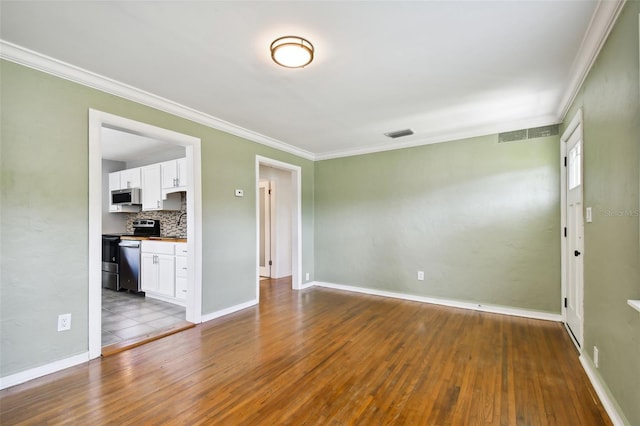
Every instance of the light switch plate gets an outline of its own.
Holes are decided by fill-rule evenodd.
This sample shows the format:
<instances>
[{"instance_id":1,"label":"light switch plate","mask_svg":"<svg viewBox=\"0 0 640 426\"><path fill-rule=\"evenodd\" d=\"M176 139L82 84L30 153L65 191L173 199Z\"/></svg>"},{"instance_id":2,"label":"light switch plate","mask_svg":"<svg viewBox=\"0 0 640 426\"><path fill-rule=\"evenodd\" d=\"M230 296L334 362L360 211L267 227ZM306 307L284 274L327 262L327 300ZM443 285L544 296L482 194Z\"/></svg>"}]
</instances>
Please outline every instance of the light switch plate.
<instances>
[{"instance_id":1,"label":"light switch plate","mask_svg":"<svg viewBox=\"0 0 640 426\"><path fill-rule=\"evenodd\" d=\"M586 210L586 222L588 223L592 223L592 209L591 207L587 207Z\"/></svg>"},{"instance_id":2,"label":"light switch plate","mask_svg":"<svg viewBox=\"0 0 640 426\"><path fill-rule=\"evenodd\" d=\"M236 189L235 192L235 196L238 197L243 197L243 190L241 189Z\"/></svg>"}]
</instances>

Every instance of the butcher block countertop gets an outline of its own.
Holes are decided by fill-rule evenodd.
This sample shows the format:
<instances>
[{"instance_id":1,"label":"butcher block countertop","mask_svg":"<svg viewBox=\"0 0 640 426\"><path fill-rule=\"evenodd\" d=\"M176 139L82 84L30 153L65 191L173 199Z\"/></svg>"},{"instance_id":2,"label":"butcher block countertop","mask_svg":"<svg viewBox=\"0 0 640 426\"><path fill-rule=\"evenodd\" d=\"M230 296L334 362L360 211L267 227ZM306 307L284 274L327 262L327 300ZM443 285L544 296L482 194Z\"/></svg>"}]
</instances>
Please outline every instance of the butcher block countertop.
<instances>
[{"instance_id":1,"label":"butcher block countertop","mask_svg":"<svg viewBox=\"0 0 640 426\"><path fill-rule=\"evenodd\" d=\"M121 239L124 240L135 240L139 241L146 240L157 241L161 241L181 243L186 243L188 239L184 238L168 237L157 237L137 236L122 236Z\"/></svg>"}]
</instances>

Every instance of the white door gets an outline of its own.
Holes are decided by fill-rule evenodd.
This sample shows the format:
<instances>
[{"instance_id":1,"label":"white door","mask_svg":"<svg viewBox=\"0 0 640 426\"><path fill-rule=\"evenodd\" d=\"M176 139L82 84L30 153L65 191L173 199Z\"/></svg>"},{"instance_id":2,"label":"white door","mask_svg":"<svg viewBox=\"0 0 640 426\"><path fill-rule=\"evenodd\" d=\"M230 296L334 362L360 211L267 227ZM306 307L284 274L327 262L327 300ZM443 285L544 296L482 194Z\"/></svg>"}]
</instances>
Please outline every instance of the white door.
<instances>
[{"instance_id":1,"label":"white door","mask_svg":"<svg viewBox=\"0 0 640 426\"><path fill-rule=\"evenodd\" d=\"M259 189L260 233L260 256L259 260L260 276L267 277L271 277L272 256L271 255L271 210L270 181L259 182Z\"/></svg>"},{"instance_id":2,"label":"white door","mask_svg":"<svg viewBox=\"0 0 640 426\"><path fill-rule=\"evenodd\" d=\"M579 345L583 344L583 263L584 241L583 192L583 148L582 133L578 127L567 140L567 176L566 183L567 244L566 243L567 275L566 280L567 284L566 293L566 322L568 327Z\"/></svg>"}]
</instances>

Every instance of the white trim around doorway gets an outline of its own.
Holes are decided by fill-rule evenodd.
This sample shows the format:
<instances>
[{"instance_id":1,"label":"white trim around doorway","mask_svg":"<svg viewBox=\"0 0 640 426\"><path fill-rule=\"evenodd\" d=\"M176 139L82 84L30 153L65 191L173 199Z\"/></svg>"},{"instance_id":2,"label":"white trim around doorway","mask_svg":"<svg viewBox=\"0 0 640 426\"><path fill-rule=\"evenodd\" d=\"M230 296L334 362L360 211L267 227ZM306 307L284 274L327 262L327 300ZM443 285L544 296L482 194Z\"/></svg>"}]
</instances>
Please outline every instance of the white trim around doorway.
<instances>
[{"instance_id":1,"label":"white trim around doorway","mask_svg":"<svg viewBox=\"0 0 640 426\"><path fill-rule=\"evenodd\" d=\"M102 168L101 127L106 126L173 143L185 147L188 168L187 201L187 250L194 255L188 257L188 264L186 312L186 320L193 323L200 323L202 316L202 237L201 139L93 109L89 109L89 240L88 244L89 286L88 343L90 360L101 356L101 273L102 195L101 172Z\"/></svg>"},{"instance_id":2,"label":"white trim around doorway","mask_svg":"<svg viewBox=\"0 0 640 426\"><path fill-rule=\"evenodd\" d=\"M255 269L256 291L256 299L259 300L260 288L260 278L259 274L260 268L259 262L260 256L260 231L259 224L260 218L259 193L260 171L260 165L266 165L286 171L290 172L292 177L293 195L292 227L291 231L292 243L292 289L299 291L302 287L302 198L301 193L302 189L301 178L302 171L301 167L265 157L256 155L255 166L255 189L256 211L256 264Z\"/></svg>"}]
</instances>

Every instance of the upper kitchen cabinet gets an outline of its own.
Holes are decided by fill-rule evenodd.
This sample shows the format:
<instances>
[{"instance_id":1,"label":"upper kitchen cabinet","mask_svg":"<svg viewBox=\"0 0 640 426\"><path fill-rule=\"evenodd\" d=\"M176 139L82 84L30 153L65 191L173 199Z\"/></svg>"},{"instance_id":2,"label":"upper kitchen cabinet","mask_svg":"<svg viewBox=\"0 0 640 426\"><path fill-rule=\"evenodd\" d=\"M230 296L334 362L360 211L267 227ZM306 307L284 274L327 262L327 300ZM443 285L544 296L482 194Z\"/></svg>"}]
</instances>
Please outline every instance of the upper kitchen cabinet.
<instances>
[{"instance_id":1,"label":"upper kitchen cabinet","mask_svg":"<svg viewBox=\"0 0 640 426\"><path fill-rule=\"evenodd\" d=\"M187 190L187 173L186 158L182 158L180 159L168 161L161 163L162 188L163 194L185 191Z\"/></svg>"},{"instance_id":2,"label":"upper kitchen cabinet","mask_svg":"<svg viewBox=\"0 0 640 426\"><path fill-rule=\"evenodd\" d=\"M115 190L135 188L141 188L141 168L139 167L137 168L129 169L111 173L109 175L109 184L110 190Z\"/></svg>"},{"instance_id":3,"label":"upper kitchen cabinet","mask_svg":"<svg viewBox=\"0 0 640 426\"><path fill-rule=\"evenodd\" d=\"M137 188L141 188L141 168L137 168L122 170L120 173L120 181L121 189Z\"/></svg>"},{"instance_id":4,"label":"upper kitchen cabinet","mask_svg":"<svg viewBox=\"0 0 640 426\"><path fill-rule=\"evenodd\" d=\"M181 200L179 194L167 195L167 192L163 193L162 182L163 180L161 163L142 167L142 211L165 210L180 210L181 204Z\"/></svg>"}]
</instances>

